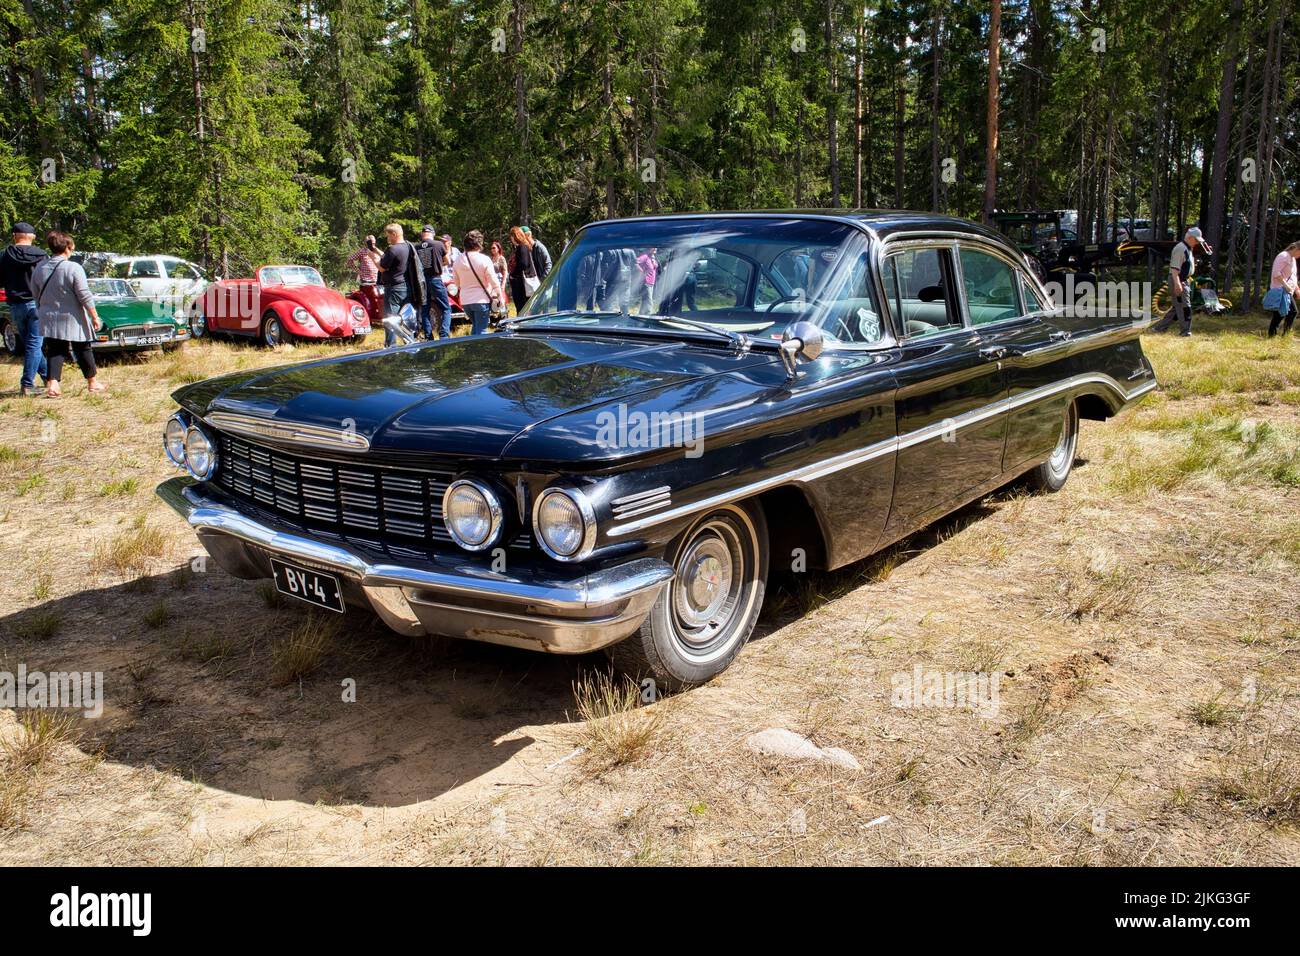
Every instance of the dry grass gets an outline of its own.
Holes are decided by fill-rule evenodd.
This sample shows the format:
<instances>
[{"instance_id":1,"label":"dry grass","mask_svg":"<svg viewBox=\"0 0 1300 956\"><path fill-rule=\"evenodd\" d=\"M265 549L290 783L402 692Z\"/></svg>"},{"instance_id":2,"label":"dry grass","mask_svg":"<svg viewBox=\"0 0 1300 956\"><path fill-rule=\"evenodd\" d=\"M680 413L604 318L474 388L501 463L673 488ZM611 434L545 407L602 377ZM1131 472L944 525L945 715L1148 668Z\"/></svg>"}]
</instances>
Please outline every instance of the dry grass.
<instances>
[{"instance_id":1,"label":"dry grass","mask_svg":"<svg viewBox=\"0 0 1300 956\"><path fill-rule=\"evenodd\" d=\"M599 773L632 763L647 753L662 734L664 711L663 704L643 706L640 687L630 679L602 670L588 673L574 683L573 692L578 718L583 722L578 734L579 747L584 748L584 764Z\"/></svg>"},{"instance_id":2,"label":"dry grass","mask_svg":"<svg viewBox=\"0 0 1300 956\"><path fill-rule=\"evenodd\" d=\"M75 742L77 735L77 722L72 716L56 711L39 709L21 711L12 736L0 737L0 831L13 829L24 825L29 815L36 785L35 777L45 765L52 761L62 745Z\"/></svg>"},{"instance_id":3,"label":"dry grass","mask_svg":"<svg viewBox=\"0 0 1300 956\"><path fill-rule=\"evenodd\" d=\"M108 572L124 578L133 578L148 573L154 561L164 556L169 550L169 537L161 528L148 522L147 516L141 515L134 520L129 528L96 545L92 557L92 569L97 572Z\"/></svg>"},{"instance_id":4,"label":"dry grass","mask_svg":"<svg viewBox=\"0 0 1300 956\"><path fill-rule=\"evenodd\" d=\"M271 670L272 683L278 686L284 686L307 678L317 670L334 643L341 629L340 619L336 617L326 619L318 618L312 613L292 629L288 635L273 646Z\"/></svg>"}]
</instances>

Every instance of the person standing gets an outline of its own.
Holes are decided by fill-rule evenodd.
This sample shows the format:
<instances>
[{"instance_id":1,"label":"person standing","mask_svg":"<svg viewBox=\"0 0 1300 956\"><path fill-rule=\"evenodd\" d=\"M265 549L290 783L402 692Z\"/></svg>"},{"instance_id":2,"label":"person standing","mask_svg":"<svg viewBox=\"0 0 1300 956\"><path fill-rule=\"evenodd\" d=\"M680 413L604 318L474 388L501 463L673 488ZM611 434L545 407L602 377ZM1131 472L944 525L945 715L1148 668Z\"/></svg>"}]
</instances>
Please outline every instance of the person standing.
<instances>
[{"instance_id":1,"label":"person standing","mask_svg":"<svg viewBox=\"0 0 1300 956\"><path fill-rule=\"evenodd\" d=\"M532 251L534 240L521 226L513 226L510 233L513 249L508 268L512 300L517 314L521 314L528 299L540 284Z\"/></svg>"},{"instance_id":2,"label":"person standing","mask_svg":"<svg viewBox=\"0 0 1300 956\"><path fill-rule=\"evenodd\" d=\"M642 278L638 311L642 314L648 314L654 312L654 288L658 270L657 247L651 247L648 251L637 258L636 263L641 273Z\"/></svg>"},{"instance_id":3,"label":"person standing","mask_svg":"<svg viewBox=\"0 0 1300 956\"><path fill-rule=\"evenodd\" d=\"M461 305L471 322L472 334L479 335L486 331L491 313L503 301L503 293L494 271L491 259L483 253L483 236L479 230L472 230L464 236L464 252L452 269L459 289Z\"/></svg>"},{"instance_id":4,"label":"person standing","mask_svg":"<svg viewBox=\"0 0 1300 956\"><path fill-rule=\"evenodd\" d=\"M416 248L424 275L426 290L425 301L421 308L421 326L426 339L433 340L432 308L438 309L439 338L448 338L451 334L451 310L446 287L443 281L444 261L447 254L446 246L442 239L435 236L432 225L424 225L421 234L421 241Z\"/></svg>"},{"instance_id":5,"label":"person standing","mask_svg":"<svg viewBox=\"0 0 1300 956\"><path fill-rule=\"evenodd\" d=\"M548 249L545 245L533 232L530 226L522 226L521 230L530 239L535 272L539 281L545 279L552 269L553 261Z\"/></svg>"},{"instance_id":6,"label":"person standing","mask_svg":"<svg viewBox=\"0 0 1300 956\"><path fill-rule=\"evenodd\" d=\"M502 243L494 239L489 246L489 257L493 264L493 269L504 294L508 287L508 276L509 266L508 261L504 254Z\"/></svg>"},{"instance_id":7,"label":"person standing","mask_svg":"<svg viewBox=\"0 0 1300 956\"><path fill-rule=\"evenodd\" d=\"M1275 337L1281 324L1284 337L1289 332L1300 304L1300 283L1296 261L1300 256L1300 241L1291 242L1274 260L1270 272L1270 287L1262 302L1264 309L1273 313L1268 332L1269 337Z\"/></svg>"},{"instance_id":8,"label":"person standing","mask_svg":"<svg viewBox=\"0 0 1300 956\"><path fill-rule=\"evenodd\" d=\"M365 303L373 325L382 323L383 314L377 285L378 281L378 265L381 259L381 255L377 248L377 243L374 235L367 235L362 246L355 250L346 261L346 265L357 272L360 295Z\"/></svg>"},{"instance_id":9,"label":"person standing","mask_svg":"<svg viewBox=\"0 0 1300 956\"><path fill-rule=\"evenodd\" d=\"M29 288L40 318L40 332L44 339L43 346L48 365L45 394L51 398L61 397L61 373L65 361L74 358L87 382L87 391L93 393L106 391L106 387L98 381L93 349L94 334L102 327L83 267L69 258L75 247L72 237L60 231L52 231L46 236L50 255L33 268L29 282Z\"/></svg>"},{"instance_id":10,"label":"person standing","mask_svg":"<svg viewBox=\"0 0 1300 956\"><path fill-rule=\"evenodd\" d=\"M37 376L44 382L47 377L47 362L43 354L38 316L29 287L29 280L34 268L47 257L45 251L34 245L35 227L22 220L12 227L12 242L0 255L0 277L10 309L10 316L23 354L23 365L20 382L20 395L35 394Z\"/></svg>"},{"instance_id":11,"label":"person standing","mask_svg":"<svg viewBox=\"0 0 1300 956\"><path fill-rule=\"evenodd\" d=\"M1184 239L1175 246L1171 254L1169 269L1169 284L1173 302L1172 308L1150 328L1154 332L1164 332L1177 317L1181 324L1181 336L1190 338L1192 320L1191 297L1191 285L1195 272L1195 251L1204 244L1201 230L1197 227L1190 227L1186 232ZM1212 250L1205 246L1206 253Z\"/></svg>"},{"instance_id":12,"label":"person standing","mask_svg":"<svg viewBox=\"0 0 1300 956\"><path fill-rule=\"evenodd\" d=\"M404 239L403 229L399 223L390 223L384 229L389 244L377 265L385 286L384 305L385 348L390 347L397 343L397 331L402 307L409 304L418 309L423 300L424 277L413 245Z\"/></svg>"}]
</instances>

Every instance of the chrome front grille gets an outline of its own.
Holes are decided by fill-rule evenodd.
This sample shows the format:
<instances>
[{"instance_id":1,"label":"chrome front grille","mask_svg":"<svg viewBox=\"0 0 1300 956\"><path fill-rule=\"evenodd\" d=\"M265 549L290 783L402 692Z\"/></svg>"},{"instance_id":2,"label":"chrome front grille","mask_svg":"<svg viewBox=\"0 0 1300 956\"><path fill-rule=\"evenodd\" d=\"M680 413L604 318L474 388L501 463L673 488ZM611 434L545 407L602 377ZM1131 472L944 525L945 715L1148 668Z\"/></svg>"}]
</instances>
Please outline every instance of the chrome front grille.
<instances>
[{"instance_id":1,"label":"chrome front grille","mask_svg":"<svg viewBox=\"0 0 1300 956\"><path fill-rule=\"evenodd\" d=\"M234 496L312 526L369 542L408 549L433 546L439 550L455 548L442 521L442 497L452 477L449 473L431 473L358 464L335 463L262 446L233 435L218 433L220 457L214 483ZM530 536L521 532L511 547L531 547Z\"/></svg>"}]
</instances>

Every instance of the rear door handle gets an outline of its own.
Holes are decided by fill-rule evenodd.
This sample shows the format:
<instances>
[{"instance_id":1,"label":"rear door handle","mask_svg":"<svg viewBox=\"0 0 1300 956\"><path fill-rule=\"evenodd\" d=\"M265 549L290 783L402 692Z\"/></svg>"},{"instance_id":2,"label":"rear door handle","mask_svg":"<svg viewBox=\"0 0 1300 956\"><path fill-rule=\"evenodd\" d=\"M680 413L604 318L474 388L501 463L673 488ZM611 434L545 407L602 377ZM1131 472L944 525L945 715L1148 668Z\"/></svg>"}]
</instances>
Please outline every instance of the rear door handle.
<instances>
[{"instance_id":1,"label":"rear door handle","mask_svg":"<svg viewBox=\"0 0 1300 956\"><path fill-rule=\"evenodd\" d=\"M988 361L999 360L1005 357L1008 351L1006 347L1000 346L991 346L980 349L979 353L980 357Z\"/></svg>"},{"instance_id":2,"label":"rear door handle","mask_svg":"<svg viewBox=\"0 0 1300 956\"><path fill-rule=\"evenodd\" d=\"M1072 333L1067 330L1056 330L1051 332L1049 336L1050 340L1059 342L1062 341L1069 341L1072 337Z\"/></svg>"}]
</instances>

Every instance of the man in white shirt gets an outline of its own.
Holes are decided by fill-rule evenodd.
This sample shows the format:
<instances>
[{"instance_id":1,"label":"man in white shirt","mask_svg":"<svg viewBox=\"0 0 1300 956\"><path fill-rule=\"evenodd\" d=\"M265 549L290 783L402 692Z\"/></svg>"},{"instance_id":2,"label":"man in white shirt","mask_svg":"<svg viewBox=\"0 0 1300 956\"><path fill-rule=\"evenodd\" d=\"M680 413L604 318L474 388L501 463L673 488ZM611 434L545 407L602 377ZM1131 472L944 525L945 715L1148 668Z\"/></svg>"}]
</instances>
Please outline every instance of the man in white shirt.
<instances>
[{"instance_id":1,"label":"man in white shirt","mask_svg":"<svg viewBox=\"0 0 1300 956\"><path fill-rule=\"evenodd\" d=\"M490 258L483 253L483 234L478 230L471 230L464 238L464 251L452 266L454 280L458 287L460 303L471 323L473 335L486 333L492 308L505 300Z\"/></svg>"}]
</instances>

